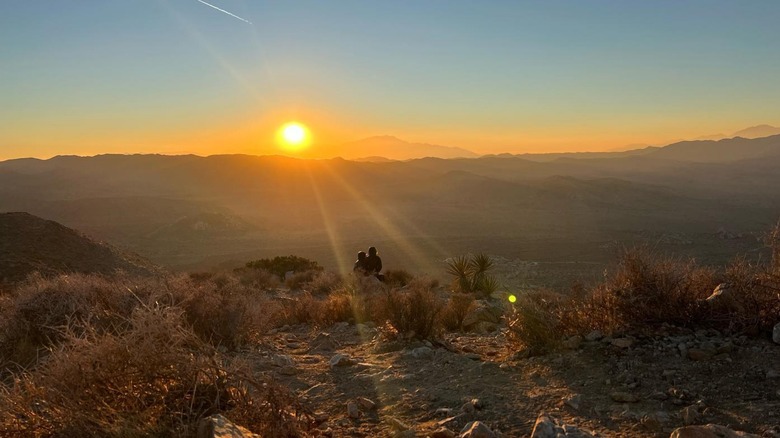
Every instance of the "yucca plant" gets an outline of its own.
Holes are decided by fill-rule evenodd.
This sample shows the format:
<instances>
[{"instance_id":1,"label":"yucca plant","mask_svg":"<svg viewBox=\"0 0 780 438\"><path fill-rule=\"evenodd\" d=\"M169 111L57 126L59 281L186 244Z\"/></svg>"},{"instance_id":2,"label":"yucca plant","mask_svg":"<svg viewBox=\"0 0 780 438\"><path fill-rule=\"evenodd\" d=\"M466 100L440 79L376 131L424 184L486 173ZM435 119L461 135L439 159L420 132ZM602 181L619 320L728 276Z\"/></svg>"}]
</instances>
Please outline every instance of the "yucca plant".
<instances>
[{"instance_id":1,"label":"yucca plant","mask_svg":"<svg viewBox=\"0 0 780 438\"><path fill-rule=\"evenodd\" d=\"M496 278L487 273L493 268L494 262L488 255L481 253L476 255L462 255L451 258L447 262L447 272L454 277L454 287L459 291L465 293L473 293L485 297L489 296L499 288L499 284Z\"/></svg>"}]
</instances>

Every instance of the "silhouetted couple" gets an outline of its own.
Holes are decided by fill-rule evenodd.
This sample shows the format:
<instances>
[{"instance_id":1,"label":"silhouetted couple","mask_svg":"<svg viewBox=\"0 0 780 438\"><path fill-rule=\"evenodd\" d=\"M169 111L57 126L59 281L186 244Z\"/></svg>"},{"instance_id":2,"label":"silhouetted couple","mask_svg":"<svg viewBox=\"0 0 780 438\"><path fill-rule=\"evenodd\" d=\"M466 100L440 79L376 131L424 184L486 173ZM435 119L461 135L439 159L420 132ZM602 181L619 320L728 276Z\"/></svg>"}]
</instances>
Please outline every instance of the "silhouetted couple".
<instances>
[{"instance_id":1,"label":"silhouetted couple","mask_svg":"<svg viewBox=\"0 0 780 438\"><path fill-rule=\"evenodd\" d=\"M382 263L381 259L377 254L377 249L373 246L368 249L368 255L362 251L358 252L358 258L354 265L353 272L367 276L372 275L381 281L384 281L384 276L381 272L382 268Z\"/></svg>"}]
</instances>

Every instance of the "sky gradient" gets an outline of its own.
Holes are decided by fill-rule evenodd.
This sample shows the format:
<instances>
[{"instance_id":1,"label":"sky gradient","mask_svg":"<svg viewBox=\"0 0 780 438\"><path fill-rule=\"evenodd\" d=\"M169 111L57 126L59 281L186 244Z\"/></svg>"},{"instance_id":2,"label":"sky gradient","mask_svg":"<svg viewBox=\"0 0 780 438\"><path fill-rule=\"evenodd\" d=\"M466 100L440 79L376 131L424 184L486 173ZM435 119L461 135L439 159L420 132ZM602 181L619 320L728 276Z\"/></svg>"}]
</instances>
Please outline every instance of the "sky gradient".
<instances>
[{"instance_id":1,"label":"sky gradient","mask_svg":"<svg viewBox=\"0 0 780 438\"><path fill-rule=\"evenodd\" d=\"M212 4L250 21L252 25L193 0L83 0L72 2L25 0L4 0L0 6L0 159L31 156L44 158L59 154L140 153L277 153L274 138L277 127L292 119L307 124L313 135L311 149L386 133L411 141L463 147L479 153L608 150L631 144L662 144L679 139L731 132L760 123L780 125L780 2L776 1L491 1L289 1L209 0Z\"/></svg>"}]
</instances>

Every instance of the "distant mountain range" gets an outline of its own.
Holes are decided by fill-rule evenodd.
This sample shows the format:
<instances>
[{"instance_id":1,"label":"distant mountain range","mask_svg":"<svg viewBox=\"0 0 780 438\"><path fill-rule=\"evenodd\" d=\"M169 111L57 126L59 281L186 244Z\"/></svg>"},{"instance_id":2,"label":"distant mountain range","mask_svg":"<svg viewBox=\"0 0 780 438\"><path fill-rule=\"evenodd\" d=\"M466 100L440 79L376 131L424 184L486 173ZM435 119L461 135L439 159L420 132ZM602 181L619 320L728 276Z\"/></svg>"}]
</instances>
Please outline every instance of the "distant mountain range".
<instances>
[{"instance_id":1,"label":"distant mountain range","mask_svg":"<svg viewBox=\"0 0 780 438\"><path fill-rule=\"evenodd\" d=\"M312 160L273 156L227 155L209 156L117 155L0 161L0 211L23 211L51 219L132 250L166 266L200 266L287 254L306 255L332 267L343 264L339 257L352 258L356 249L374 245L402 268L426 270L445 258L462 252L486 250L509 257L550 258L577 253L577 257L594 258L603 244L628 236L670 232L711 234L722 228L743 232L765 231L780 215L780 135L753 139L737 138L714 141L690 141L617 153L554 154L531 156L503 155L445 159L432 157L404 160L372 159L361 161L340 159ZM4 249L0 255L23 250Z\"/></svg>"},{"instance_id":2,"label":"distant mountain range","mask_svg":"<svg viewBox=\"0 0 780 438\"><path fill-rule=\"evenodd\" d=\"M444 146L422 143L413 143L405 141L393 136L384 135L371 137L344 144L340 150L340 155L347 159L362 159L368 161L376 161L382 158L393 160L404 160L429 157L450 158L473 158L479 155L471 151L458 147Z\"/></svg>"}]
</instances>

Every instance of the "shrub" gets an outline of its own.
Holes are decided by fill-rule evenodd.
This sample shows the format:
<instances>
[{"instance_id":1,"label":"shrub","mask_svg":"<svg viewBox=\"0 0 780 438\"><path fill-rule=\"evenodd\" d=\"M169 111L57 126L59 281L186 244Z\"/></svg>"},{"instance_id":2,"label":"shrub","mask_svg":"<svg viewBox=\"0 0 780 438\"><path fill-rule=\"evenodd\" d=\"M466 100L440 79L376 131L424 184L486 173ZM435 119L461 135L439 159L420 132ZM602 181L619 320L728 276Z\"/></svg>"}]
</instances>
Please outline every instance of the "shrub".
<instances>
[{"instance_id":1,"label":"shrub","mask_svg":"<svg viewBox=\"0 0 780 438\"><path fill-rule=\"evenodd\" d=\"M272 259L261 259L247 263L245 267L253 269L263 269L277 276L281 279L285 279L285 274L290 271L298 273L308 271L320 271L324 269L315 261L293 255L288 256L277 256Z\"/></svg>"},{"instance_id":2,"label":"shrub","mask_svg":"<svg viewBox=\"0 0 780 438\"><path fill-rule=\"evenodd\" d=\"M440 328L439 315L443 307L443 302L439 299L431 288L411 284L408 290L390 290L384 293L378 301L376 312L377 317L382 321L386 321L400 334L405 337L414 337L422 339L430 338L437 334Z\"/></svg>"},{"instance_id":3,"label":"shrub","mask_svg":"<svg viewBox=\"0 0 780 438\"><path fill-rule=\"evenodd\" d=\"M306 285L306 289L310 291L312 294L319 295L327 294L343 286L343 280L340 275L329 271L322 271L315 274L313 279Z\"/></svg>"},{"instance_id":4,"label":"shrub","mask_svg":"<svg viewBox=\"0 0 780 438\"><path fill-rule=\"evenodd\" d=\"M272 382L221 359L217 353L186 328L181 309L144 303L135 310L123 330L116 333L100 333L87 323L79 327L69 324L65 331L65 339L54 351L49 360L30 373L18 374L0 399L0 433L4 436L32 437L45 436L120 437L161 436L193 436L199 418L222 411L227 417L264 436L289 436L294 433L303 412L293 396Z\"/></svg>"},{"instance_id":5,"label":"shrub","mask_svg":"<svg viewBox=\"0 0 780 438\"><path fill-rule=\"evenodd\" d=\"M462 293L454 292L450 296L441 314L441 320L444 327L445 328L452 331L463 329L463 322L466 316L475 306L475 300L474 295Z\"/></svg>"},{"instance_id":6,"label":"shrub","mask_svg":"<svg viewBox=\"0 0 780 438\"><path fill-rule=\"evenodd\" d=\"M457 292L477 294L482 297L488 297L494 293L499 287L498 281L488 273L493 267L493 260L488 256L484 254L476 254L478 255L460 256L447 260L447 272L454 277L453 286Z\"/></svg>"},{"instance_id":7,"label":"shrub","mask_svg":"<svg viewBox=\"0 0 780 438\"><path fill-rule=\"evenodd\" d=\"M400 270L387 270L384 275L385 275L385 282L392 286L398 287L402 287L407 286L414 277L412 274L407 271L398 269Z\"/></svg>"},{"instance_id":8,"label":"shrub","mask_svg":"<svg viewBox=\"0 0 780 438\"><path fill-rule=\"evenodd\" d=\"M509 319L508 328L508 337L511 342L521 345L530 356L548 353L557 348L560 344L563 333L563 329L560 316L565 300L550 294L531 293L520 297L515 304L512 315Z\"/></svg>"}]
</instances>

